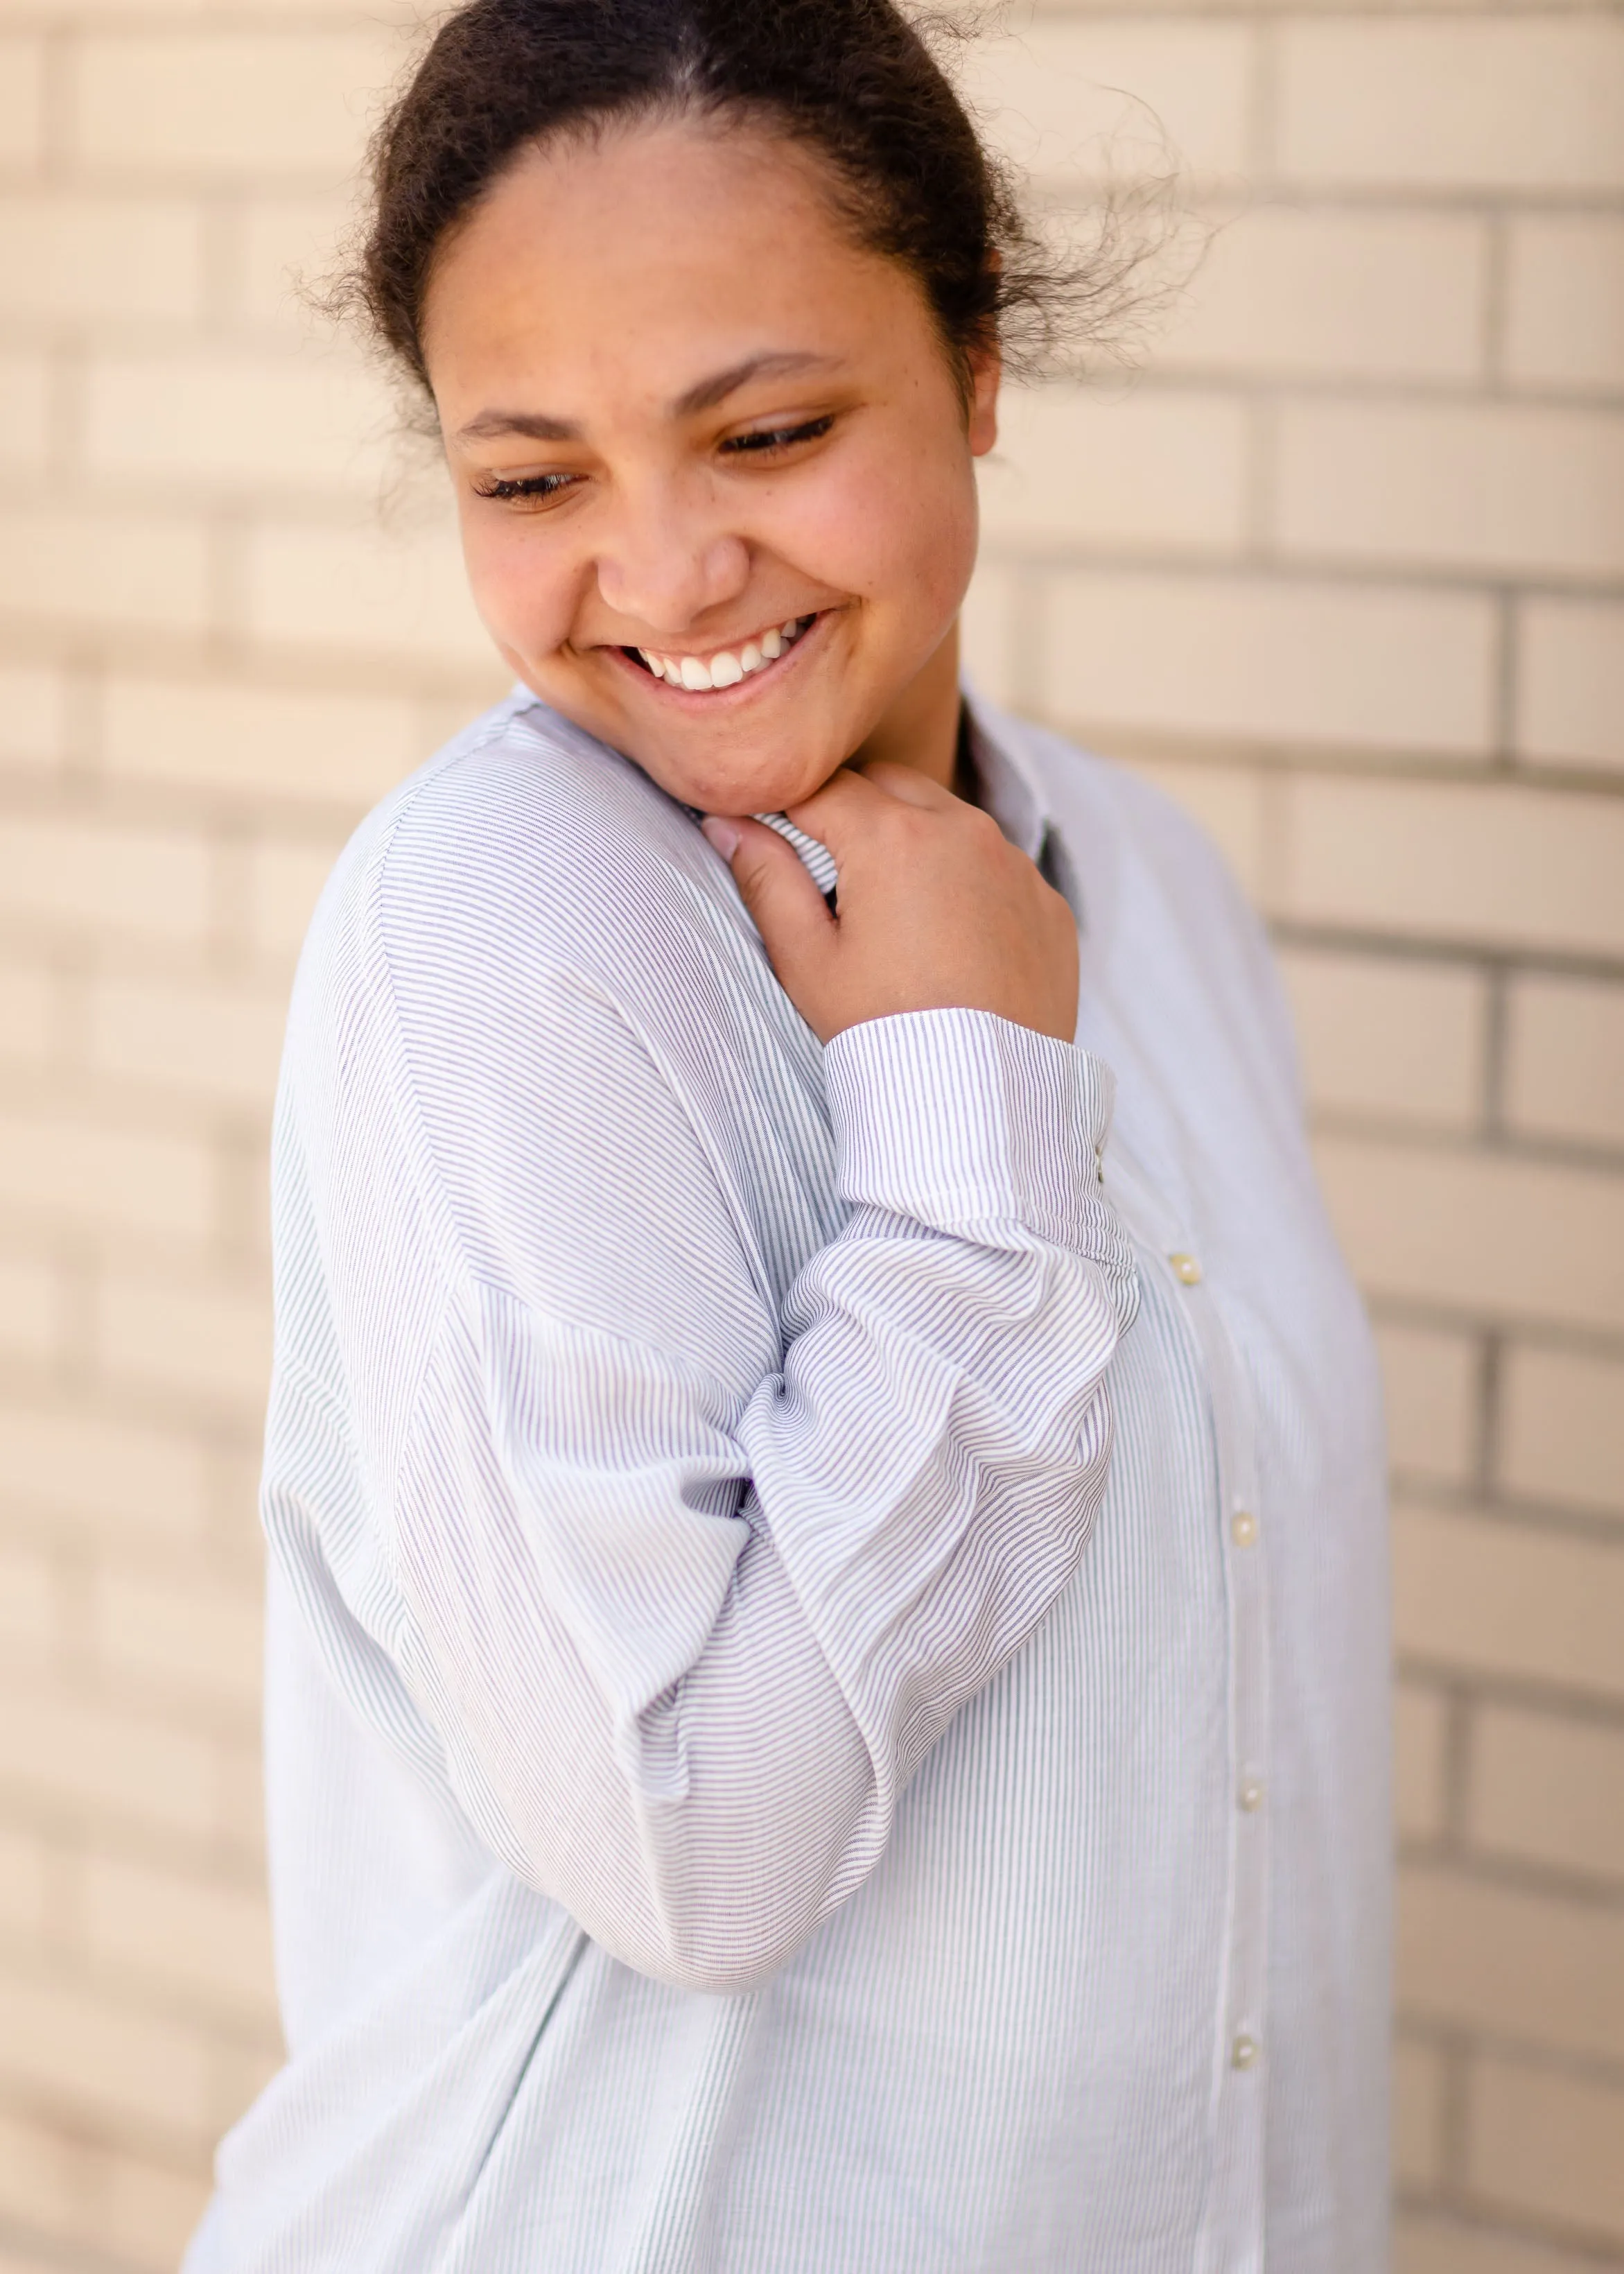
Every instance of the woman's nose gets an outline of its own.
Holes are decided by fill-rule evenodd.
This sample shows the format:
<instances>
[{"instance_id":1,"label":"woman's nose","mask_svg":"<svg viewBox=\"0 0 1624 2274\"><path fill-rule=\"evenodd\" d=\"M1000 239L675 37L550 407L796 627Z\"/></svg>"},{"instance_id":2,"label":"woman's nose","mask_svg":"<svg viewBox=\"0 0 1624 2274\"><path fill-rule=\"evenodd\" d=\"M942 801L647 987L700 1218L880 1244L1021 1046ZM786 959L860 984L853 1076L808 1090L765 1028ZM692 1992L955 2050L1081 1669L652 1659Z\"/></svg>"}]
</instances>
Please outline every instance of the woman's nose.
<instances>
[{"instance_id":1,"label":"woman's nose","mask_svg":"<svg viewBox=\"0 0 1624 2274\"><path fill-rule=\"evenodd\" d=\"M673 496L625 500L612 528L605 533L597 555L597 578L603 599L613 610L646 628L674 636L687 631L708 612L738 597L748 582L750 553L742 537L717 526L696 504L687 505Z\"/></svg>"}]
</instances>

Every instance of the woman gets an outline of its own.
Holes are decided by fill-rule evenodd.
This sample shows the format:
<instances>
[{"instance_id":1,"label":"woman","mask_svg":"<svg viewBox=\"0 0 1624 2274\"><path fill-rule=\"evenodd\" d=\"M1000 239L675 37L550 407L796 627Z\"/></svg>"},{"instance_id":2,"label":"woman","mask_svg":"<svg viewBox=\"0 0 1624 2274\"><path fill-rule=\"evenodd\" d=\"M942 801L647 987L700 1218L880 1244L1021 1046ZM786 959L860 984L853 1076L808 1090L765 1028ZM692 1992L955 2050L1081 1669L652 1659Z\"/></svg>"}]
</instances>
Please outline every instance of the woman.
<instances>
[{"instance_id":1,"label":"woman","mask_svg":"<svg viewBox=\"0 0 1624 2274\"><path fill-rule=\"evenodd\" d=\"M946 81L887 0L482 0L450 19L380 136L365 293L379 333L435 408L479 606L519 685L366 822L331 880L300 968L279 1111L274 1185L279 1337L263 1503L272 1552L269 1811L288 2067L229 2139L192 2269L375 2274L824 2270L1373 2270L1384 2263L1385 1635L1378 1419L1365 1330L1325 1225L1303 1143L1286 1022L1259 934L1199 835L1132 779L959 694L954 625L974 554L974 459L993 445L1001 335L1039 290L1028 245Z\"/></svg>"}]
</instances>

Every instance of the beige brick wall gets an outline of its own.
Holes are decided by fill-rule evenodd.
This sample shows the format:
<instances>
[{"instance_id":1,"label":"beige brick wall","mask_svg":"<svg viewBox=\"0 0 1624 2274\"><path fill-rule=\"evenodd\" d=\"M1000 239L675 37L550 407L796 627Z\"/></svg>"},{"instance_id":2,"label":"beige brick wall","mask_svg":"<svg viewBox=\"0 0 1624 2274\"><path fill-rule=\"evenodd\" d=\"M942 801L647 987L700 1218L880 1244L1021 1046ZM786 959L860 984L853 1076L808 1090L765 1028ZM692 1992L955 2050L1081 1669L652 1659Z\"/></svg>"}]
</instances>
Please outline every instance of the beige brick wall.
<instances>
[{"instance_id":1,"label":"beige brick wall","mask_svg":"<svg viewBox=\"0 0 1624 2274\"><path fill-rule=\"evenodd\" d=\"M1397 1493L1402 1940L1397 2110L1403 2274L1570 2274L1624 2261L1624 19L1582 6L1123 0L1042 10L978 68L996 128L1060 207L1086 201L1105 139L1128 166L1155 136L1120 89L1151 105L1185 157L1192 200L1224 227L1136 383L1048 387L1011 403L970 633L988 686L1139 767L1203 817L1280 936L1329 1195L1380 1328ZM432 482L394 444L380 389L302 314L287 274L330 245L374 96L407 53L384 10L334 0L9 0L0 44L0 2270L168 2268L201 2201L210 2145L276 2059L256 1781L255 1453L266 1367L265 1129L282 1005L303 922L334 849L367 802L502 684L463 592Z\"/></svg>"}]
</instances>

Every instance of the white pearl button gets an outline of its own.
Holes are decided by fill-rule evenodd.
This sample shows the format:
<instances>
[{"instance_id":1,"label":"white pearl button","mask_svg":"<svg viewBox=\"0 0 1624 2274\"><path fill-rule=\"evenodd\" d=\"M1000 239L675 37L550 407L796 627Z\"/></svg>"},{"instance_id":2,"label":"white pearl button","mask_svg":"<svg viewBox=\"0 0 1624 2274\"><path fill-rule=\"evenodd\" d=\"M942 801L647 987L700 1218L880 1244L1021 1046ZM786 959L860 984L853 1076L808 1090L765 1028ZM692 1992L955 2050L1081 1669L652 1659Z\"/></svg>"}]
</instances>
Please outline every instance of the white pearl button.
<instances>
[{"instance_id":1,"label":"white pearl button","mask_svg":"<svg viewBox=\"0 0 1624 2274\"><path fill-rule=\"evenodd\" d=\"M1249 1778L1243 1781L1238 1788L1237 1798L1240 1808L1246 1812L1255 1812L1261 1807L1264 1796L1264 1786L1259 1779Z\"/></svg>"},{"instance_id":2,"label":"white pearl button","mask_svg":"<svg viewBox=\"0 0 1624 2274\"><path fill-rule=\"evenodd\" d=\"M1200 1264L1194 1255L1182 1252L1169 1254L1169 1261L1177 1278L1184 1285L1199 1284L1203 1276Z\"/></svg>"},{"instance_id":3,"label":"white pearl button","mask_svg":"<svg viewBox=\"0 0 1624 2274\"><path fill-rule=\"evenodd\" d=\"M1246 2070L1254 2066L1259 2058L1260 2049L1256 2040L1249 2035L1243 2033L1234 2038L1231 2050L1231 2066L1237 2070Z\"/></svg>"},{"instance_id":4,"label":"white pearl button","mask_svg":"<svg viewBox=\"0 0 1624 2274\"><path fill-rule=\"evenodd\" d=\"M1247 1510L1235 1511L1231 1518L1230 1528L1231 1538L1236 1547L1244 1548L1255 1543L1258 1534L1257 1518Z\"/></svg>"}]
</instances>

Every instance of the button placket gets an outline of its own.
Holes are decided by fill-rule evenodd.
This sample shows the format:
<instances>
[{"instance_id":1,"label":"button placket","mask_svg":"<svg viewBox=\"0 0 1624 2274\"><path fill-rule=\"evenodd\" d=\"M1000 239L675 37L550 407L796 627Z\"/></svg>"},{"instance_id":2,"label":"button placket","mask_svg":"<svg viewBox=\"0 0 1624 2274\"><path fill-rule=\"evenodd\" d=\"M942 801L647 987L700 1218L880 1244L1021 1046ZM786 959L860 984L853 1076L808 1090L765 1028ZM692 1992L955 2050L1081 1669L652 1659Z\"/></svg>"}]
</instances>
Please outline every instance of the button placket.
<instances>
[{"instance_id":1,"label":"button placket","mask_svg":"<svg viewBox=\"0 0 1624 2274\"><path fill-rule=\"evenodd\" d=\"M1268 1756L1268 1676L1266 1568L1256 1457L1256 1426L1249 1381L1208 1286L1201 1257L1139 1174L1123 1161L1116 1148L1117 1188L1132 1203L1126 1219L1163 1234L1155 1243L1177 1285L1208 1388L1218 1476L1229 1672L1229 1773L1236 1804L1229 1811L1228 1919L1218 2035L1214 2048L1214 2174L1197 2257L1196 2274L1263 2274L1266 2162L1262 2070L1267 2040L1268 1826L1262 1796ZM1248 1781L1259 1787L1259 1805L1248 1808L1239 1798Z\"/></svg>"},{"instance_id":2,"label":"button placket","mask_svg":"<svg viewBox=\"0 0 1624 2274\"><path fill-rule=\"evenodd\" d=\"M1265 1552L1259 1517L1254 1422L1249 1384L1197 1254L1188 1247L1168 1250L1168 1261L1184 1294L1210 1383L1224 1527L1222 1548L1229 1634L1230 1849L1230 1908L1217 2097L1214 2179L1199 2261L1200 2274L1262 2274L1265 2161L1263 2067L1266 2045L1268 1843L1267 1795L1268 1670Z\"/></svg>"}]
</instances>

